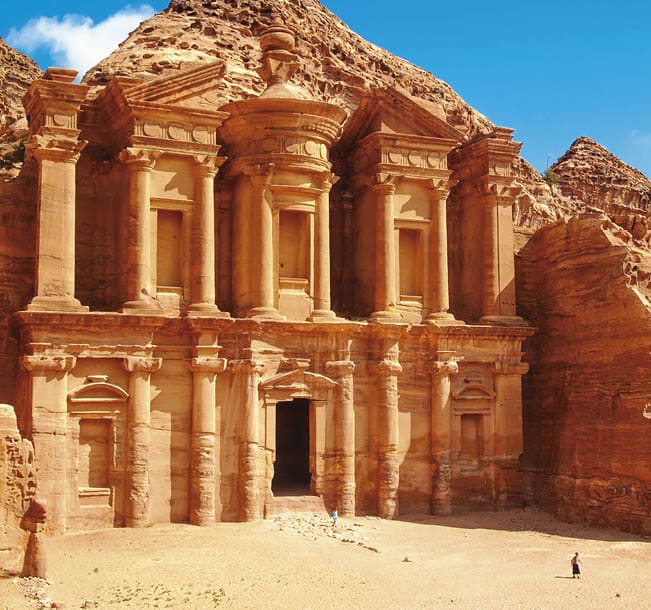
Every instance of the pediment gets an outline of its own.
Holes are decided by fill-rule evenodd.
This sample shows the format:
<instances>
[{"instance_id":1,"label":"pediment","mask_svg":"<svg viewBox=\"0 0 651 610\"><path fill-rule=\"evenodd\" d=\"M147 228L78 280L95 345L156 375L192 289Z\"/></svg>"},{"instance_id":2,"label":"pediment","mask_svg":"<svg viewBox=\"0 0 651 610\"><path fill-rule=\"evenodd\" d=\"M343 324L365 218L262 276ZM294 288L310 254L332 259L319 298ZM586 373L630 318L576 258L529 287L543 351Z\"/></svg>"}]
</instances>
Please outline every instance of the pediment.
<instances>
[{"instance_id":1,"label":"pediment","mask_svg":"<svg viewBox=\"0 0 651 610\"><path fill-rule=\"evenodd\" d=\"M468 401L493 400L495 398L496 394L493 389L479 382L472 382L463 386L459 389L451 394L455 400Z\"/></svg>"},{"instance_id":2,"label":"pediment","mask_svg":"<svg viewBox=\"0 0 651 610\"><path fill-rule=\"evenodd\" d=\"M329 378L319 374L310 372L303 369L297 369L292 371L284 372L275 375L261 382L259 386L260 390L265 391L281 388L292 387L305 387L319 385L329 387L334 387L337 383Z\"/></svg>"},{"instance_id":3,"label":"pediment","mask_svg":"<svg viewBox=\"0 0 651 610\"><path fill-rule=\"evenodd\" d=\"M445 121L443 111L431 104L427 105L413 97L392 88L372 90L362 98L361 102L344 127L344 133L341 140L342 147L346 149L354 147L355 143L374 133L444 139L459 144L465 139L464 135Z\"/></svg>"},{"instance_id":4,"label":"pediment","mask_svg":"<svg viewBox=\"0 0 651 610\"><path fill-rule=\"evenodd\" d=\"M80 386L71 392L68 396L70 403L78 403L82 402L87 403L97 402L108 403L122 403L126 402L129 396L128 392L124 389L107 381L100 381L96 382L92 381Z\"/></svg>"},{"instance_id":5,"label":"pediment","mask_svg":"<svg viewBox=\"0 0 651 610\"><path fill-rule=\"evenodd\" d=\"M220 85L225 72L225 64L220 61L182 71L178 74L173 76L166 75L155 79L131 85L124 90L125 98L132 104L151 104L192 108L207 107L214 111L222 104L215 98L219 95Z\"/></svg>"}]
</instances>

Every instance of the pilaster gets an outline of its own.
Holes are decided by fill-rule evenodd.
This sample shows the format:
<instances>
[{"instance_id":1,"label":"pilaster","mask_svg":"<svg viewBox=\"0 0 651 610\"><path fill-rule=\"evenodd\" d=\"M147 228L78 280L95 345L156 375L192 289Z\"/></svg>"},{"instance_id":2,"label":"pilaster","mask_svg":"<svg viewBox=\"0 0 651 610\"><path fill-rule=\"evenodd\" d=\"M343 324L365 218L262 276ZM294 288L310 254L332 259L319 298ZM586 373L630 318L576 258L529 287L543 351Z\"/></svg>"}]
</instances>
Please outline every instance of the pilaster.
<instances>
[{"instance_id":1,"label":"pilaster","mask_svg":"<svg viewBox=\"0 0 651 610\"><path fill-rule=\"evenodd\" d=\"M193 377L192 412L191 471L190 521L194 525L205 526L210 525L217 520L216 507L217 503L216 498L219 489L220 475L216 450L217 419L216 414L216 375L226 370L226 359L214 357L193 357L189 364Z\"/></svg>"},{"instance_id":2,"label":"pilaster","mask_svg":"<svg viewBox=\"0 0 651 610\"><path fill-rule=\"evenodd\" d=\"M49 508L45 531L50 534L61 534L65 533L67 508L66 501L67 478L69 474L67 470L67 375L76 365L76 357L62 353L48 353L23 356L21 360L23 368L29 373L31 398L32 432L38 487L38 495L45 499Z\"/></svg>"},{"instance_id":3,"label":"pilaster","mask_svg":"<svg viewBox=\"0 0 651 610\"><path fill-rule=\"evenodd\" d=\"M129 356L124 359L123 364L129 375L128 387L129 391L129 410L128 419L129 441L127 467L129 483L125 509L127 527L145 527L150 524L150 479L149 472L150 464L149 460L150 448L150 403L151 399L150 390L150 375L160 369L162 362L160 358Z\"/></svg>"},{"instance_id":4,"label":"pilaster","mask_svg":"<svg viewBox=\"0 0 651 610\"><path fill-rule=\"evenodd\" d=\"M125 313L142 313L149 314L161 310L153 298L152 280L150 204L151 200L151 175L161 151L142 148L127 148L120 153L119 158L129 168L129 205L128 238L128 254L127 301L121 310Z\"/></svg>"},{"instance_id":5,"label":"pilaster","mask_svg":"<svg viewBox=\"0 0 651 610\"><path fill-rule=\"evenodd\" d=\"M437 360L431 363L431 429L430 446L432 470L432 493L431 506L433 514L448 515L452 513L452 481L451 458L452 435L451 390L450 376L458 373L459 369L458 364L454 359L454 352L444 351L437 351Z\"/></svg>"},{"instance_id":6,"label":"pilaster","mask_svg":"<svg viewBox=\"0 0 651 610\"><path fill-rule=\"evenodd\" d=\"M190 315L203 315L227 317L228 314L221 312L216 304L215 282L215 217L214 180L219 168L226 159L209 155L194 156L195 186L195 199L192 214L191 288L191 303L189 307Z\"/></svg>"},{"instance_id":7,"label":"pilaster","mask_svg":"<svg viewBox=\"0 0 651 610\"><path fill-rule=\"evenodd\" d=\"M402 366L396 361L388 359L370 363L370 370L378 379L377 410L377 470L378 498L378 516L387 519L395 518L399 514L398 499L399 477L398 448L399 435L398 424L398 386L397 377L402 371Z\"/></svg>"},{"instance_id":8,"label":"pilaster","mask_svg":"<svg viewBox=\"0 0 651 610\"><path fill-rule=\"evenodd\" d=\"M240 449L239 454L239 497L240 519L244 521L253 521L263 518L263 499L261 495L261 486L259 430L260 410L258 394L258 387L263 370L263 365L255 360L244 359L230 361L229 368L233 374L242 377L241 385L242 415L239 440Z\"/></svg>"},{"instance_id":9,"label":"pilaster","mask_svg":"<svg viewBox=\"0 0 651 610\"><path fill-rule=\"evenodd\" d=\"M355 423L353 385L354 362L347 360L326 362L325 369L327 374L337 379L336 399L334 417L335 462L338 475L336 508L341 516L355 516Z\"/></svg>"}]
</instances>

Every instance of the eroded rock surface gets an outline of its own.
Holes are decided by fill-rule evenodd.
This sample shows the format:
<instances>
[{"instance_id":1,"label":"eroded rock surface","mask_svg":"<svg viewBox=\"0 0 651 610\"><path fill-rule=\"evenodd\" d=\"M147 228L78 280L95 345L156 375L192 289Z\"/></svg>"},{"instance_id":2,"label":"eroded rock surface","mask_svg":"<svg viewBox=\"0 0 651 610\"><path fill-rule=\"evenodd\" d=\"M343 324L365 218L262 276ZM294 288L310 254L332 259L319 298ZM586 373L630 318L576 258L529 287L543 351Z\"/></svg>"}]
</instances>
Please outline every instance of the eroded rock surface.
<instances>
[{"instance_id":1,"label":"eroded rock surface","mask_svg":"<svg viewBox=\"0 0 651 610\"><path fill-rule=\"evenodd\" d=\"M8 175L13 176L17 174L22 162L22 154L17 148L27 133L27 123L22 103L23 96L33 80L40 77L42 72L35 62L28 57L6 44L4 40L0 37L0 177Z\"/></svg>"},{"instance_id":2,"label":"eroded rock surface","mask_svg":"<svg viewBox=\"0 0 651 610\"><path fill-rule=\"evenodd\" d=\"M648 346L651 339L651 254L645 244L635 241L630 234L601 214L590 214L542 228L518 255L518 282L520 312L540 329L528 342L530 372L524 381L525 468L528 472L532 500L564 519L646 533L651 532L651 464L648 455L648 441L651 428L649 367L651 362Z\"/></svg>"},{"instance_id":3,"label":"eroded rock surface","mask_svg":"<svg viewBox=\"0 0 651 610\"><path fill-rule=\"evenodd\" d=\"M11 572L20 570L22 564L20 562L27 543L28 535L21 527L22 520L35 494L36 488L32 445L29 441L22 439L17 426L16 418L13 408L9 405L0 404L0 570Z\"/></svg>"}]
</instances>

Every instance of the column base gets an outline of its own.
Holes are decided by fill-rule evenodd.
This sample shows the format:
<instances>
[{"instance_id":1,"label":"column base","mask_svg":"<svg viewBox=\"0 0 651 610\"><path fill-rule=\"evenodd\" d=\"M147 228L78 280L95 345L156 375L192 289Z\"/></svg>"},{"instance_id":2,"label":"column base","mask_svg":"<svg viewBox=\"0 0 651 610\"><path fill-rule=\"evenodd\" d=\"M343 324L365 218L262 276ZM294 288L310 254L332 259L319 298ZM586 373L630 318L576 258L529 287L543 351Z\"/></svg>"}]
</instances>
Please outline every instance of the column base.
<instances>
[{"instance_id":1,"label":"column base","mask_svg":"<svg viewBox=\"0 0 651 610\"><path fill-rule=\"evenodd\" d=\"M403 321L403 317L401 313L397 311L393 310L384 310L380 311L376 311L371 314L370 319L371 322L394 323L401 322Z\"/></svg>"},{"instance_id":2,"label":"column base","mask_svg":"<svg viewBox=\"0 0 651 610\"><path fill-rule=\"evenodd\" d=\"M73 297L59 296L35 296L27 306L27 311L78 312L88 312L90 307L81 305L79 300Z\"/></svg>"},{"instance_id":3,"label":"column base","mask_svg":"<svg viewBox=\"0 0 651 610\"><path fill-rule=\"evenodd\" d=\"M499 326L529 326L529 324L522 318L518 316L498 315L487 315L489 316L484 316L478 321L482 324L492 325Z\"/></svg>"},{"instance_id":4,"label":"column base","mask_svg":"<svg viewBox=\"0 0 651 610\"><path fill-rule=\"evenodd\" d=\"M140 299L135 299L137 300L128 301L123 304L121 311L121 313L131 314L150 315L163 314L163 310L159 304L150 300Z\"/></svg>"},{"instance_id":5,"label":"column base","mask_svg":"<svg viewBox=\"0 0 651 610\"><path fill-rule=\"evenodd\" d=\"M246 317L259 320L271 320L284 321L286 318L280 314L276 308L268 307L256 307L251 309L247 312Z\"/></svg>"},{"instance_id":6,"label":"column base","mask_svg":"<svg viewBox=\"0 0 651 610\"><path fill-rule=\"evenodd\" d=\"M460 320L456 320L453 314L446 312L432 312L427 316L423 322L427 324L438 326L458 326L465 325L465 322Z\"/></svg>"},{"instance_id":7,"label":"column base","mask_svg":"<svg viewBox=\"0 0 651 610\"><path fill-rule=\"evenodd\" d=\"M335 313L331 310L315 309L310 315L307 320L311 322L334 322L341 321L342 318L337 317Z\"/></svg>"},{"instance_id":8,"label":"column base","mask_svg":"<svg viewBox=\"0 0 651 610\"><path fill-rule=\"evenodd\" d=\"M203 316L217 318L230 318L230 314L227 312L223 312L213 303L206 302L204 303L194 303L188 306L187 316L198 317Z\"/></svg>"}]
</instances>

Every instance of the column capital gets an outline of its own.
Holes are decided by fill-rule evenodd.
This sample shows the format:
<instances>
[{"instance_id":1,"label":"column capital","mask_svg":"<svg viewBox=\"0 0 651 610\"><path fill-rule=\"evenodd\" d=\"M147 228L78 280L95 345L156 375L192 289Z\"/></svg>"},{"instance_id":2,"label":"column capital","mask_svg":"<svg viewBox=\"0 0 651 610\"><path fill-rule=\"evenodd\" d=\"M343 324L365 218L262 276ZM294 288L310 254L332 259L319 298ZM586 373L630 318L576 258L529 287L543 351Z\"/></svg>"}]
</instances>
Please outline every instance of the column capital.
<instances>
[{"instance_id":1,"label":"column capital","mask_svg":"<svg viewBox=\"0 0 651 610\"><path fill-rule=\"evenodd\" d=\"M374 374L382 376L395 376L401 373L403 369L399 362L392 360L385 359L380 361L374 361L369 363L369 367Z\"/></svg>"},{"instance_id":2,"label":"column capital","mask_svg":"<svg viewBox=\"0 0 651 610\"><path fill-rule=\"evenodd\" d=\"M442 361L434 361L430 363L430 371L433 377L439 377L450 376L459 373L459 366L457 361L453 360L444 360Z\"/></svg>"},{"instance_id":3,"label":"column capital","mask_svg":"<svg viewBox=\"0 0 651 610\"><path fill-rule=\"evenodd\" d=\"M322 189L326 192L330 191L331 187L339 181L339 176L338 176L331 172L322 172L317 175L315 181L318 187Z\"/></svg>"},{"instance_id":4,"label":"column capital","mask_svg":"<svg viewBox=\"0 0 651 610\"><path fill-rule=\"evenodd\" d=\"M272 180L275 168L275 164L271 163L264 163L262 164L251 164L244 167L243 172L251 181L254 187L259 188L264 188L268 186Z\"/></svg>"},{"instance_id":5,"label":"column capital","mask_svg":"<svg viewBox=\"0 0 651 610\"><path fill-rule=\"evenodd\" d=\"M128 147L121 151L118 156L119 160L124 164L131 168L142 171L145 170L151 171L155 167L156 161L162 156L162 151L158 150L132 147Z\"/></svg>"},{"instance_id":6,"label":"column capital","mask_svg":"<svg viewBox=\"0 0 651 610\"><path fill-rule=\"evenodd\" d=\"M212 155L194 155L193 160L195 175L198 177L215 177L219 169L226 161L226 157L220 157Z\"/></svg>"},{"instance_id":7,"label":"column capital","mask_svg":"<svg viewBox=\"0 0 651 610\"><path fill-rule=\"evenodd\" d=\"M372 176L370 187L371 190L375 192L387 195L394 195L398 184L400 181L400 177L394 175L382 173L379 173Z\"/></svg>"},{"instance_id":8,"label":"column capital","mask_svg":"<svg viewBox=\"0 0 651 610\"><path fill-rule=\"evenodd\" d=\"M529 364L525 362L520 361L522 354L520 353L513 354L498 357L495 363L496 374L503 375L523 375L527 373L529 369Z\"/></svg>"},{"instance_id":9,"label":"column capital","mask_svg":"<svg viewBox=\"0 0 651 610\"><path fill-rule=\"evenodd\" d=\"M224 372L227 366L227 361L225 358L203 357L195 357L190 360L189 365L190 370L195 374L218 374Z\"/></svg>"},{"instance_id":10,"label":"column capital","mask_svg":"<svg viewBox=\"0 0 651 610\"><path fill-rule=\"evenodd\" d=\"M335 378L353 374L355 367L355 363L347 360L341 361L329 361L325 363L325 370L327 373Z\"/></svg>"},{"instance_id":11,"label":"column capital","mask_svg":"<svg viewBox=\"0 0 651 610\"><path fill-rule=\"evenodd\" d=\"M161 368L162 362L162 358L134 356L128 356L123 359L123 364L126 370L131 373L152 373L157 371Z\"/></svg>"},{"instance_id":12,"label":"column capital","mask_svg":"<svg viewBox=\"0 0 651 610\"><path fill-rule=\"evenodd\" d=\"M76 357L71 355L59 354L37 354L35 355L26 355L21 357L21 363L25 370L36 373L59 372L68 372L74 369L76 365Z\"/></svg>"},{"instance_id":13,"label":"column capital","mask_svg":"<svg viewBox=\"0 0 651 610\"><path fill-rule=\"evenodd\" d=\"M249 359L241 359L239 360L232 360L228 363L228 367L233 374L261 374L264 370L264 363Z\"/></svg>"},{"instance_id":14,"label":"column capital","mask_svg":"<svg viewBox=\"0 0 651 610\"><path fill-rule=\"evenodd\" d=\"M26 145L27 153L33 155L39 163L44 160L58 161L64 163L76 163L80 157L80 153L87 144L87 140L79 140L62 137L54 135L39 135L37 134L30 137Z\"/></svg>"}]
</instances>

